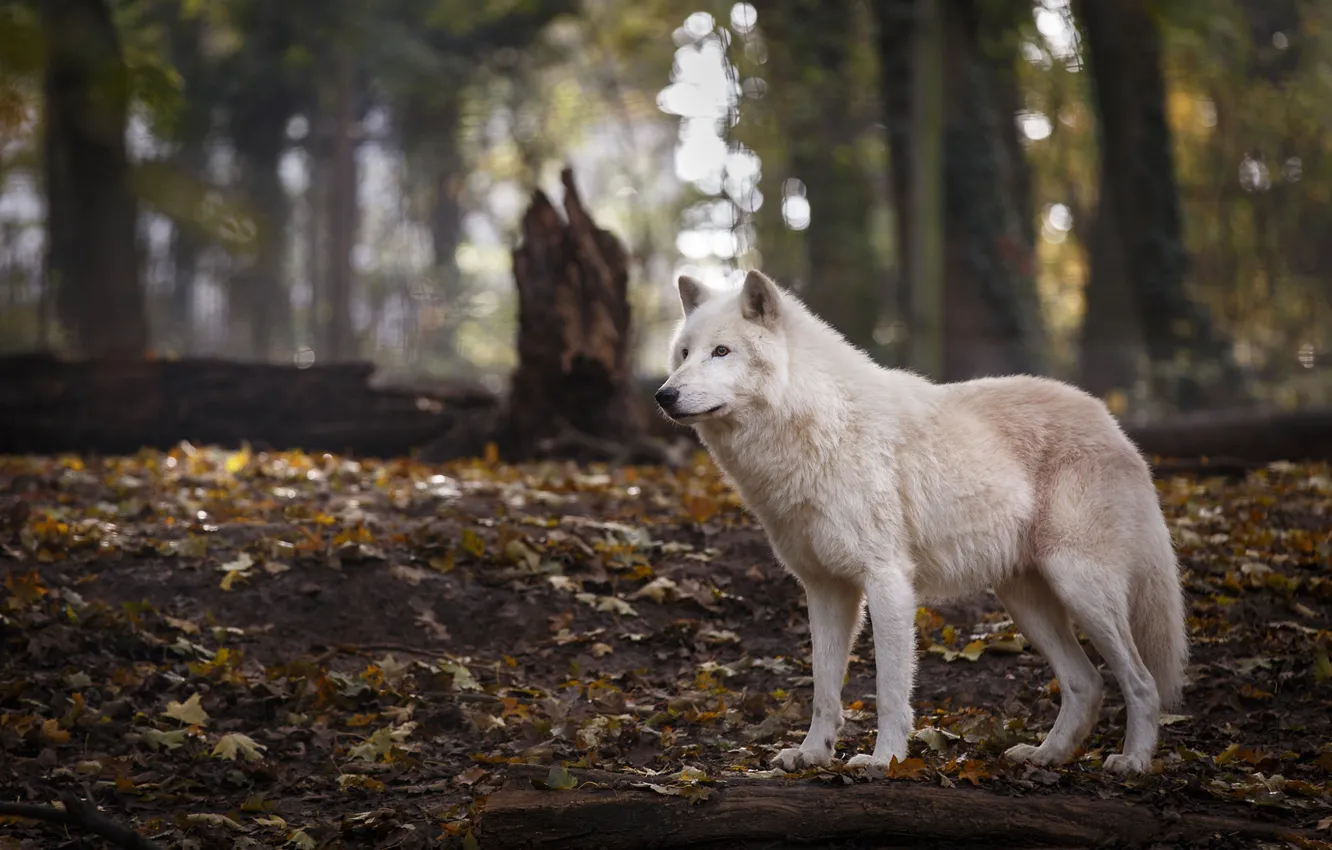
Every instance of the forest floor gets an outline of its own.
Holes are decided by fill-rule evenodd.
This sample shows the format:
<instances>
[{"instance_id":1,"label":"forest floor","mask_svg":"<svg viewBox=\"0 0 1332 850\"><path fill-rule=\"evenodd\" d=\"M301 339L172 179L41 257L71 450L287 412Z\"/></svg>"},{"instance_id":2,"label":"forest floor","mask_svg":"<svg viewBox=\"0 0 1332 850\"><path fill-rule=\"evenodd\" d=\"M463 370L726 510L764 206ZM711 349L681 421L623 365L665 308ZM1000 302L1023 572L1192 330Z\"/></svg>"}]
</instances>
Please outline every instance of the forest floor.
<instances>
[{"instance_id":1,"label":"forest floor","mask_svg":"<svg viewBox=\"0 0 1332 850\"><path fill-rule=\"evenodd\" d=\"M1055 771L1004 764L1001 750L1050 729L1058 691L1046 662L1024 646L993 596L919 612L918 734L909 759L885 778L839 768L783 779L768 772L771 755L803 737L811 689L807 620L800 586L776 566L761 532L702 456L688 469L507 466L483 459L434 466L293 453L236 452L186 446L124 458L0 457L0 803L50 804L72 795L169 848L486 846L484 803L515 762L560 767L632 772L686 795L743 773L777 782L848 776L856 781L987 788L998 794L1132 799L1156 811L1199 812L1273 821L1332 838L1332 472L1328 466L1274 465L1241 478L1166 477L1157 483L1186 571L1193 658L1184 704L1164 720L1157 773L1131 780L1107 776L1099 766L1123 735L1124 705L1110 674L1102 719L1077 762ZM848 721L838 745L839 759L873 748L873 649L866 632L856 644L847 687ZM81 827L0 816L0 849L108 847ZM1208 846L1255 846L1213 835Z\"/></svg>"}]
</instances>

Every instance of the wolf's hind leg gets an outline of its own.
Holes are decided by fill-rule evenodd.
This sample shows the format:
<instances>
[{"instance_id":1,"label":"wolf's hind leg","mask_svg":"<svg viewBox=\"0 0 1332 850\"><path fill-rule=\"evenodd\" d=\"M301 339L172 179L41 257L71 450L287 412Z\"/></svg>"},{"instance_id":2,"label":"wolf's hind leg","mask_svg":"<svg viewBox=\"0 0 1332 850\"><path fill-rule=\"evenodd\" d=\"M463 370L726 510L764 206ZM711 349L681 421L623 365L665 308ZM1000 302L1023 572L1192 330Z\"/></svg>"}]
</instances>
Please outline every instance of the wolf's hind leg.
<instances>
[{"instance_id":1,"label":"wolf's hind leg","mask_svg":"<svg viewBox=\"0 0 1332 850\"><path fill-rule=\"evenodd\" d=\"M1125 699L1127 719L1123 752L1110 755L1104 760L1104 770L1120 774L1142 773L1149 770L1158 739L1160 699L1155 681L1140 655L1131 630L1128 592L1128 570L1101 563L1082 553L1066 552L1053 555L1042 565L1046 580L1113 672Z\"/></svg>"},{"instance_id":2,"label":"wolf's hind leg","mask_svg":"<svg viewBox=\"0 0 1332 850\"><path fill-rule=\"evenodd\" d=\"M1060 707L1055 723L1040 746L1021 744L1009 748L1004 756L1013 761L1028 761L1041 765L1056 765L1065 763L1090 732L1098 718L1104 690L1103 678L1077 640L1067 609L1040 574L1033 570L1018 575L996 591L1019 631L1050 664L1059 683Z\"/></svg>"}]
</instances>

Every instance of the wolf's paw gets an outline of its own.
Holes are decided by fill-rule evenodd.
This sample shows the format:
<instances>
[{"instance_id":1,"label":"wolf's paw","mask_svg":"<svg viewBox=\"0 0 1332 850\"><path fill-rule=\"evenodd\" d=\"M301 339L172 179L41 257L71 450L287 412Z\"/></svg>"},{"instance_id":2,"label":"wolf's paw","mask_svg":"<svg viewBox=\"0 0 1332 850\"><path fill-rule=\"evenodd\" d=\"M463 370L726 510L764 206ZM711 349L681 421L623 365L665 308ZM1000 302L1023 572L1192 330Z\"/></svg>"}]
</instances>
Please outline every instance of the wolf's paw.
<instances>
[{"instance_id":1,"label":"wolf's paw","mask_svg":"<svg viewBox=\"0 0 1332 850\"><path fill-rule=\"evenodd\" d=\"M833 753L831 749L827 750L808 750L797 748L787 748L778 752L772 761L775 766L786 772L794 772L813 767L824 767L831 763Z\"/></svg>"},{"instance_id":2,"label":"wolf's paw","mask_svg":"<svg viewBox=\"0 0 1332 850\"><path fill-rule=\"evenodd\" d=\"M1028 744L1018 744L1011 747L1004 752L1004 758L1015 763L1028 763L1039 766L1051 766L1061 764L1065 759L1055 757L1059 755L1040 747Z\"/></svg>"},{"instance_id":3,"label":"wolf's paw","mask_svg":"<svg viewBox=\"0 0 1332 850\"><path fill-rule=\"evenodd\" d=\"M868 768L873 767L885 771L889 769L892 758L891 754L888 758L882 758L876 755L861 753L854 756L846 762L849 767L863 767ZM899 762L904 759L899 758Z\"/></svg>"},{"instance_id":4,"label":"wolf's paw","mask_svg":"<svg viewBox=\"0 0 1332 850\"><path fill-rule=\"evenodd\" d=\"M1103 763L1104 770L1110 773L1126 776L1147 773L1151 770L1150 758L1118 753L1106 757Z\"/></svg>"}]
</instances>

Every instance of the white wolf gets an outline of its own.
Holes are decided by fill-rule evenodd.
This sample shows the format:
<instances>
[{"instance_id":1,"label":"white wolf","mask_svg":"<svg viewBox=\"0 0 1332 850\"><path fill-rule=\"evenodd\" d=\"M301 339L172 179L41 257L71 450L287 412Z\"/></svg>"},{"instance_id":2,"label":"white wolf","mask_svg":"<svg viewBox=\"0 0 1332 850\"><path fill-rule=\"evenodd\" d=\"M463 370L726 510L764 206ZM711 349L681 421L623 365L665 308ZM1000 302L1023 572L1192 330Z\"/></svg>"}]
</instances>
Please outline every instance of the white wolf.
<instances>
[{"instance_id":1,"label":"white wolf","mask_svg":"<svg viewBox=\"0 0 1332 850\"><path fill-rule=\"evenodd\" d=\"M1098 720L1104 681L1080 645L1073 626L1078 623L1118 680L1128 708L1123 751L1104 759L1105 770L1125 774L1149 771L1157 740L1160 710L1180 698L1188 650L1177 560L1147 464L1104 405L1089 394L1056 380L1014 375L938 385L909 372L882 368L764 275L751 270L739 292L719 293L686 276L678 282L685 317L673 340L672 374L655 396L665 414L693 428L764 528L779 561L800 580L807 593L814 685L812 721L802 745L779 752L774 763L785 770L830 764L843 718L841 696L850 647L868 607L877 664L878 733L873 755L857 754L848 764L884 766L905 758L914 724L910 704L915 668L914 618L918 601L936 601L993 588L1022 634L1049 660L1060 686L1061 706L1053 727L1040 746L1016 745L1005 756L1048 766L1067 762Z\"/></svg>"}]
</instances>

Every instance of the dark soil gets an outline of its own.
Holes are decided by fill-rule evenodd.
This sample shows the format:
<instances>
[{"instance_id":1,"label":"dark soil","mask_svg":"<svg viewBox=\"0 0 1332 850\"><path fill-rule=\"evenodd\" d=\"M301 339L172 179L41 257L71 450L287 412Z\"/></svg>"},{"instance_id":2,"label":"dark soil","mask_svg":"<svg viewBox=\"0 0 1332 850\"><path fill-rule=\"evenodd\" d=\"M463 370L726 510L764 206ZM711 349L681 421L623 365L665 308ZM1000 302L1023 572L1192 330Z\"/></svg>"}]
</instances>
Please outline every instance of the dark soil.
<instances>
[{"instance_id":1,"label":"dark soil","mask_svg":"<svg viewBox=\"0 0 1332 850\"><path fill-rule=\"evenodd\" d=\"M771 754L803 737L811 688L804 600L798 584L774 565L765 539L705 461L690 469L503 466L478 460L438 466L292 454L235 453L186 446L127 458L0 458L0 713L0 802L48 803L72 792L168 848L472 846L481 805L511 762L659 772L658 784L687 767L718 781L737 771L766 771ZM1194 658L1184 705L1165 719L1157 774L1125 781L1103 774L1099 763L1121 740L1124 709L1112 679L1101 722L1079 760L1060 771L1003 764L997 754L1048 729L1057 710L1057 687L1043 658L1022 649L996 600L989 596L920 613L919 725L926 730L894 777L856 781L974 784L1004 793L1128 797L1162 809L1258 818L1323 832L1332 824L1332 483L1328 467L1278 465L1236 481L1176 476L1159 484L1186 571ZM837 751L842 758L873 748L873 648L866 632L858 642L845 694L849 718ZM0 817L0 849L108 846L80 830Z\"/></svg>"}]
</instances>

